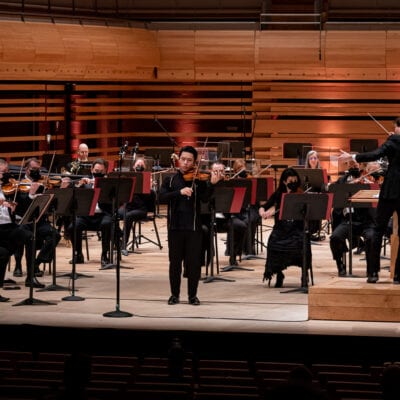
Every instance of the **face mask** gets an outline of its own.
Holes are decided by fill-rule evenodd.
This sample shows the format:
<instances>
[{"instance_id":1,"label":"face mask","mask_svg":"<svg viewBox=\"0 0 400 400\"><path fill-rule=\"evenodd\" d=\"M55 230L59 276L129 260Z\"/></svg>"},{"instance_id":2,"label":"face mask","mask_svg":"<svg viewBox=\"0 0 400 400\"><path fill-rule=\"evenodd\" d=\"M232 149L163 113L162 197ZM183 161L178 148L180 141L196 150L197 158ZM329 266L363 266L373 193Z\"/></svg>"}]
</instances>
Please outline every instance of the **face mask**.
<instances>
[{"instance_id":1,"label":"face mask","mask_svg":"<svg viewBox=\"0 0 400 400\"><path fill-rule=\"evenodd\" d=\"M142 166L140 165L136 167L135 170L137 172L143 172L145 168Z\"/></svg>"},{"instance_id":2,"label":"face mask","mask_svg":"<svg viewBox=\"0 0 400 400\"><path fill-rule=\"evenodd\" d=\"M41 177L40 172L37 168L37 170L30 170L29 175L32 180L35 181L39 180Z\"/></svg>"},{"instance_id":3,"label":"face mask","mask_svg":"<svg viewBox=\"0 0 400 400\"><path fill-rule=\"evenodd\" d=\"M106 175L105 174L97 172L98 173L93 173L93 177L96 178L102 178Z\"/></svg>"},{"instance_id":4,"label":"face mask","mask_svg":"<svg viewBox=\"0 0 400 400\"><path fill-rule=\"evenodd\" d=\"M353 176L352 177L356 178L360 177L360 170L357 168L349 168L348 171L349 175Z\"/></svg>"},{"instance_id":5,"label":"face mask","mask_svg":"<svg viewBox=\"0 0 400 400\"><path fill-rule=\"evenodd\" d=\"M287 188L291 190L291 191L295 191L297 190L299 186L299 182L295 181L297 182L290 182L287 184Z\"/></svg>"}]
</instances>

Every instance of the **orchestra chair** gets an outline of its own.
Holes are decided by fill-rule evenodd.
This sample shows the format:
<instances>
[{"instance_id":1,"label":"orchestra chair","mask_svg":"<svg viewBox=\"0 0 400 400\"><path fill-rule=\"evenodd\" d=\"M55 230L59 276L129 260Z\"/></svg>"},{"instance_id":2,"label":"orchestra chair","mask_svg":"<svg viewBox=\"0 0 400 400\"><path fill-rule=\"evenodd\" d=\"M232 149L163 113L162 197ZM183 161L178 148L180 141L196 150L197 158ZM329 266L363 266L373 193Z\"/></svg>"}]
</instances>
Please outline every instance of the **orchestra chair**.
<instances>
[{"instance_id":1,"label":"orchestra chair","mask_svg":"<svg viewBox=\"0 0 400 400\"><path fill-rule=\"evenodd\" d=\"M142 219L135 221L132 226L132 231L133 239L128 243L126 247L134 251L134 247L138 248L140 244L151 243L159 247L160 251L163 248L159 234L156 221L157 217L156 210L156 194L152 189L150 196L147 206L148 211L146 217ZM142 233L142 226L148 222L152 223L154 232L156 237L155 240L150 238L146 236Z\"/></svg>"}]
</instances>

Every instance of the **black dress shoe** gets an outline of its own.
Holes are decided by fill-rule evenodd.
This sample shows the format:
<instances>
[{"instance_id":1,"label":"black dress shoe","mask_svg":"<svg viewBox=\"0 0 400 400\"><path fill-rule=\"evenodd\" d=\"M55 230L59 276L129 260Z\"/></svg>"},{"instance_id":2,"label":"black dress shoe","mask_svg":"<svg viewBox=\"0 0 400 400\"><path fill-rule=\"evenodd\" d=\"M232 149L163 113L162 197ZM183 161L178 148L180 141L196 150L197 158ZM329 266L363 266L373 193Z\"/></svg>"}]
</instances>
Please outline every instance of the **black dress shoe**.
<instances>
[{"instance_id":1,"label":"black dress shoe","mask_svg":"<svg viewBox=\"0 0 400 400\"><path fill-rule=\"evenodd\" d=\"M77 254L75 257L75 264L82 264L84 263L84 259L83 254ZM73 260L70 260L69 263L72 264L73 264Z\"/></svg>"},{"instance_id":2,"label":"black dress shoe","mask_svg":"<svg viewBox=\"0 0 400 400\"><path fill-rule=\"evenodd\" d=\"M400 284L400 276L398 275L394 275L393 282L393 284Z\"/></svg>"},{"instance_id":3,"label":"black dress shoe","mask_svg":"<svg viewBox=\"0 0 400 400\"><path fill-rule=\"evenodd\" d=\"M32 282L30 282L30 279L26 279L25 284L26 287L31 287L31 284L33 288L44 288L45 286L45 285L39 282L36 278L33 278Z\"/></svg>"},{"instance_id":4,"label":"black dress shoe","mask_svg":"<svg viewBox=\"0 0 400 400\"><path fill-rule=\"evenodd\" d=\"M200 306L200 299L199 301L198 297L193 297L189 299L189 304L198 306L199 304Z\"/></svg>"},{"instance_id":5,"label":"black dress shoe","mask_svg":"<svg viewBox=\"0 0 400 400\"><path fill-rule=\"evenodd\" d=\"M367 281L367 283L376 283L379 279L378 273L376 272L371 273L373 274L368 274Z\"/></svg>"},{"instance_id":6,"label":"black dress shoe","mask_svg":"<svg viewBox=\"0 0 400 400\"><path fill-rule=\"evenodd\" d=\"M8 302L9 300L9 298L5 297L0 295L0 302Z\"/></svg>"},{"instance_id":7,"label":"black dress shoe","mask_svg":"<svg viewBox=\"0 0 400 400\"><path fill-rule=\"evenodd\" d=\"M43 277L44 273L44 272L39 269L35 269L34 274L36 277Z\"/></svg>"},{"instance_id":8,"label":"black dress shoe","mask_svg":"<svg viewBox=\"0 0 400 400\"><path fill-rule=\"evenodd\" d=\"M179 297L173 296L172 294L168 300L168 305L174 305L179 303L180 302Z\"/></svg>"},{"instance_id":9,"label":"black dress shoe","mask_svg":"<svg viewBox=\"0 0 400 400\"><path fill-rule=\"evenodd\" d=\"M106 256L102 256L101 259L101 266L104 267L110 264L110 261L108 257Z\"/></svg>"},{"instance_id":10,"label":"black dress shoe","mask_svg":"<svg viewBox=\"0 0 400 400\"><path fill-rule=\"evenodd\" d=\"M338 266L338 276L341 277L346 276L346 269L344 265L342 264Z\"/></svg>"},{"instance_id":11,"label":"black dress shoe","mask_svg":"<svg viewBox=\"0 0 400 400\"><path fill-rule=\"evenodd\" d=\"M283 286L284 276L284 275L280 270L277 274L275 286L275 288L280 288Z\"/></svg>"},{"instance_id":12,"label":"black dress shoe","mask_svg":"<svg viewBox=\"0 0 400 400\"><path fill-rule=\"evenodd\" d=\"M16 277L22 277L23 275L22 270L19 268L15 268L13 272L13 276Z\"/></svg>"}]
</instances>

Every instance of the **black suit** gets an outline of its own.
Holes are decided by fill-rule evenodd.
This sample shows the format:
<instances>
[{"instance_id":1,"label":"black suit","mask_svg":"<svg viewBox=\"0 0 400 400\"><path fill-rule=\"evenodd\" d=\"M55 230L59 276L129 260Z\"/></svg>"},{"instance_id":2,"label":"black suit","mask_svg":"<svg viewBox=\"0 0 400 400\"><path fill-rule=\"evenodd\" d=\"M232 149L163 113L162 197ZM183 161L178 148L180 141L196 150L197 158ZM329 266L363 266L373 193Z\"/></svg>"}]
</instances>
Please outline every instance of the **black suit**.
<instances>
[{"instance_id":1,"label":"black suit","mask_svg":"<svg viewBox=\"0 0 400 400\"><path fill-rule=\"evenodd\" d=\"M356 155L356 162L367 162L376 160L382 157L387 157L389 164L384 180L380 190L380 195L376 213L376 226L375 231L376 235L375 239L374 250L371 255L375 271L380 271L380 255L383 235L387 229L390 218L395 210L400 217L400 135L395 134L390 136L379 148L371 152L363 153ZM399 276L400 272L400 252L398 252L396 262L395 275Z\"/></svg>"}]
</instances>

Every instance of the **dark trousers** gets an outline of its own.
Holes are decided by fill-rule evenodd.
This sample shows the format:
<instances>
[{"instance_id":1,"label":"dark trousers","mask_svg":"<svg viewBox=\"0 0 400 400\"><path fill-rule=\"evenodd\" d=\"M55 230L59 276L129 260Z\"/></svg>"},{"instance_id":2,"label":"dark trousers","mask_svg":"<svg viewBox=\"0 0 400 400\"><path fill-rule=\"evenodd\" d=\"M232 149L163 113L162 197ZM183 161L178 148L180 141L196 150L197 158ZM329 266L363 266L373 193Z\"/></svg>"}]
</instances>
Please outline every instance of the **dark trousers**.
<instances>
[{"instance_id":1,"label":"dark trousers","mask_svg":"<svg viewBox=\"0 0 400 400\"><path fill-rule=\"evenodd\" d=\"M5 248L4 247L0 247L0 288L3 287L4 280L8 263L9 261L10 256L10 252Z\"/></svg>"},{"instance_id":2,"label":"dark trousers","mask_svg":"<svg viewBox=\"0 0 400 400\"><path fill-rule=\"evenodd\" d=\"M55 249L60 240L61 236L59 232L48 222L39 222L36 227L36 239L35 243L32 242L33 236L33 224L27 224L22 226L30 240L26 242L25 253L28 277L31 270L32 261L35 260L35 267L39 267L40 263L50 262L53 260L55 253ZM21 264L24 246L19 246L15 253L16 266L20 267ZM36 257L36 250L39 250L39 252Z\"/></svg>"},{"instance_id":3,"label":"dark trousers","mask_svg":"<svg viewBox=\"0 0 400 400\"><path fill-rule=\"evenodd\" d=\"M365 248L367 264L367 275L380 271L375 269L376 267L374 260L375 232L374 228L370 226L367 227L360 225L353 224L352 227L352 234L353 244L356 236L363 236L365 243ZM341 263L344 252L348 251L346 240L349 239L350 229L350 223L346 221L338 225L332 233L330 239L330 246L333 258L338 264ZM377 257L381 257L379 253Z\"/></svg>"},{"instance_id":4,"label":"dark trousers","mask_svg":"<svg viewBox=\"0 0 400 400\"><path fill-rule=\"evenodd\" d=\"M376 269L376 271L380 271L380 256L382 245L382 240L384 235L387 230L390 218L395 210L400 219L400 199L391 200L383 199L379 199L376 215L376 219L377 225L376 224L373 252L371 256L371 261ZM397 254L395 269L395 274L400 276L400 250Z\"/></svg>"},{"instance_id":5,"label":"dark trousers","mask_svg":"<svg viewBox=\"0 0 400 400\"><path fill-rule=\"evenodd\" d=\"M203 233L202 230L196 231L191 231L187 230L181 231L168 231L169 255L169 274L171 294L179 298L180 292L182 270L183 262L186 268L188 283L188 298L196 297L197 293L198 284L201 274L201 262L202 240Z\"/></svg>"},{"instance_id":6,"label":"dark trousers","mask_svg":"<svg viewBox=\"0 0 400 400\"><path fill-rule=\"evenodd\" d=\"M132 229L133 223L136 221L140 221L145 219L147 215L146 211L140 209L136 209L124 212L123 208L118 210L119 217L123 219L124 221L123 236L124 240L123 244L125 248L126 246L129 241L130 233Z\"/></svg>"},{"instance_id":7,"label":"dark trousers","mask_svg":"<svg viewBox=\"0 0 400 400\"><path fill-rule=\"evenodd\" d=\"M111 232L112 222L112 218L110 215L102 213L98 213L91 216L81 216L76 218L76 231L75 250L75 254L82 254L82 235L83 231L87 230L92 231L101 231L102 245L102 255L107 254L110 249ZM73 227L72 222L68 228L69 235L73 240Z\"/></svg>"}]
</instances>

